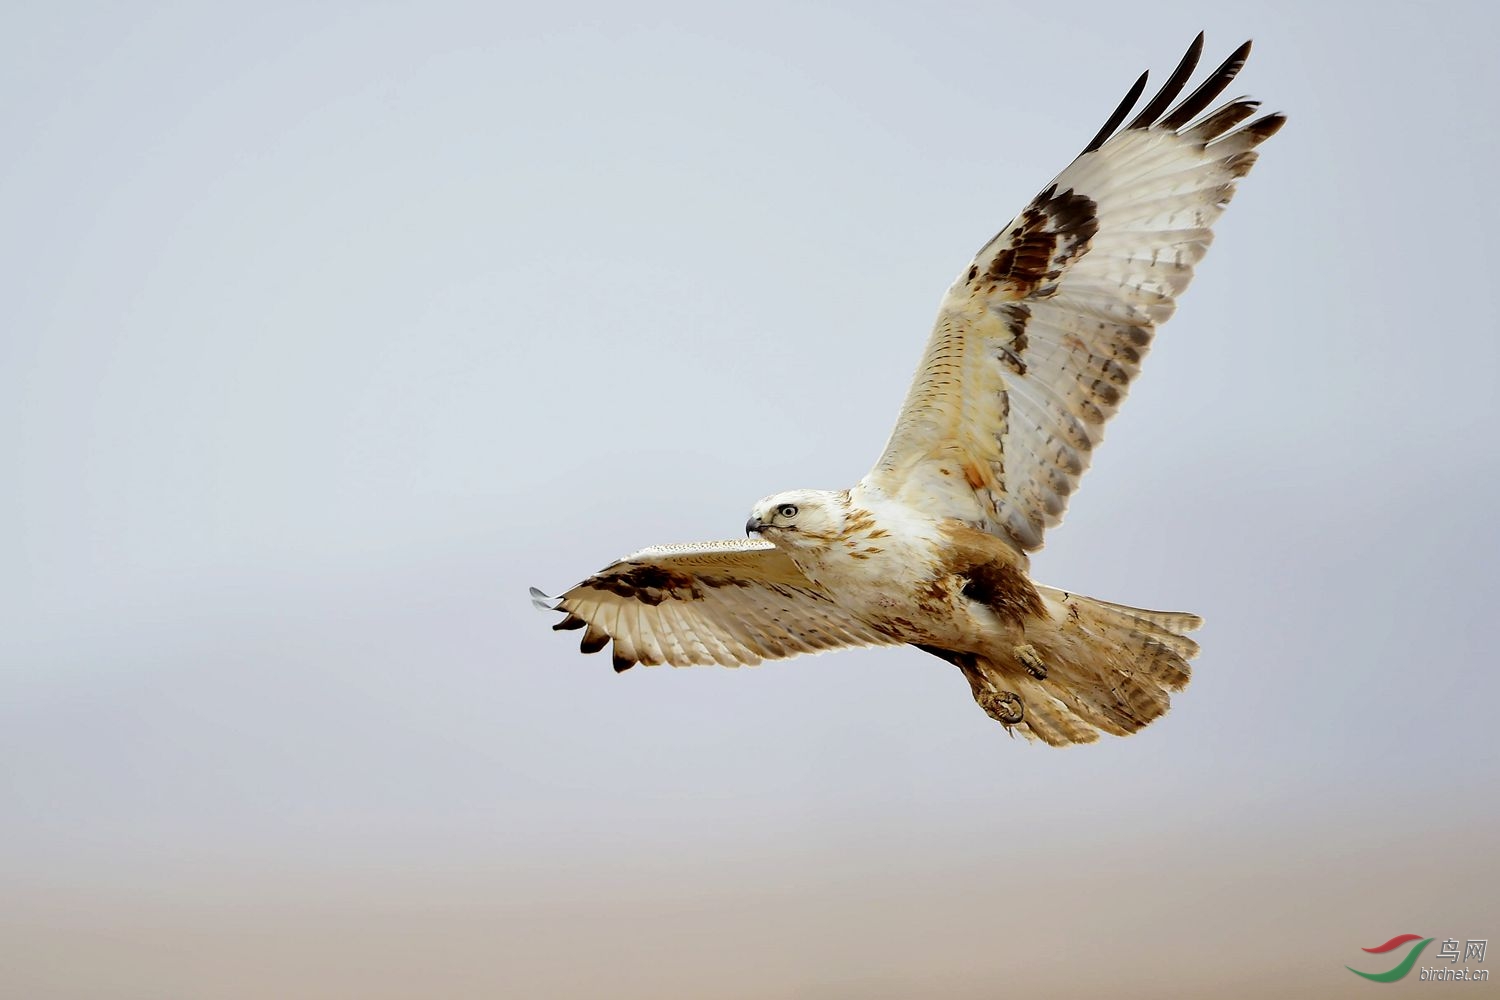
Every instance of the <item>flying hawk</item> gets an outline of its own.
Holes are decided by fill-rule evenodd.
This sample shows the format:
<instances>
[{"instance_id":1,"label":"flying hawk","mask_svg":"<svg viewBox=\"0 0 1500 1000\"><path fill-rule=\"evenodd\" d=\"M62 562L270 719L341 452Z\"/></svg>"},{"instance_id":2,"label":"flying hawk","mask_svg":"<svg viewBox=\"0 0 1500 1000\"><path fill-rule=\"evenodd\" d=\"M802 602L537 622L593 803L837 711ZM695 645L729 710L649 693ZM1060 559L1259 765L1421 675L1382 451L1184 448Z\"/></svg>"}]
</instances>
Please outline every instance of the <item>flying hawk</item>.
<instances>
[{"instance_id":1,"label":"flying hawk","mask_svg":"<svg viewBox=\"0 0 1500 1000\"><path fill-rule=\"evenodd\" d=\"M1252 119L1259 103L1242 97L1208 110L1241 69L1252 47L1246 41L1175 107L1201 56L1201 33L1161 90L1127 123L1148 76L1142 75L1084 151L964 268L943 299L933 331L887 447L867 476L846 491L791 490L758 501L745 527L747 539L652 547L627 556L554 599L532 589L537 606L566 613L554 629L583 629L581 650L596 653L612 640L615 671L637 664L744 665L844 647L911 644L960 668L980 706L1003 726L1052 745L1094 742L1100 732L1130 735L1168 711L1170 693L1186 686L1197 644L1185 635L1202 623L1192 614L1140 610L1033 583L1027 557L1057 523L1153 340L1211 243L1211 228L1256 160L1256 148L1285 123L1280 113Z\"/></svg>"}]
</instances>

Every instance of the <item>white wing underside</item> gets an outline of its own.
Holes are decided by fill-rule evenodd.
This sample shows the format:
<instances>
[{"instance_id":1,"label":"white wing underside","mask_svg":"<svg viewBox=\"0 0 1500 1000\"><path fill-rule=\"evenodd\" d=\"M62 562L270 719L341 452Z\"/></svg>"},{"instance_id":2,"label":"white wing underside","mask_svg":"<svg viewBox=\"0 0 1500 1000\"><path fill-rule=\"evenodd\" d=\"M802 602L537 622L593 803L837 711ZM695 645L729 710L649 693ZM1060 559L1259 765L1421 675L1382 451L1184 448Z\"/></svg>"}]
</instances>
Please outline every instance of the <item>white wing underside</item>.
<instances>
[{"instance_id":1,"label":"white wing underside","mask_svg":"<svg viewBox=\"0 0 1500 1000\"><path fill-rule=\"evenodd\" d=\"M1079 156L1019 217L982 249L948 291L893 435L864 484L938 516L954 516L1033 551L1042 545L1043 532L1057 523L1151 344L1156 327L1170 317L1212 239L1211 229L1257 155L1252 149L1283 124L1276 114L1232 131L1258 104L1241 98L1189 123L1228 84L1248 53L1248 43L1176 109L1166 111L1197 61L1197 44L1149 109L1122 131Z\"/></svg>"},{"instance_id":2,"label":"white wing underside","mask_svg":"<svg viewBox=\"0 0 1500 1000\"><path fill-rule=\"evenodd\" d=\"M613 638L613 658L617 671L637 663L650 664L739 666L843 647L897 644L901 641L879 633L843 610L774 546L757 540L732 540L652 547L625 557L566 592L555 602L533 589L533 599L568 614L555 629L585 629L580 648L593 653Z\"/></svg>"}]
</instances>

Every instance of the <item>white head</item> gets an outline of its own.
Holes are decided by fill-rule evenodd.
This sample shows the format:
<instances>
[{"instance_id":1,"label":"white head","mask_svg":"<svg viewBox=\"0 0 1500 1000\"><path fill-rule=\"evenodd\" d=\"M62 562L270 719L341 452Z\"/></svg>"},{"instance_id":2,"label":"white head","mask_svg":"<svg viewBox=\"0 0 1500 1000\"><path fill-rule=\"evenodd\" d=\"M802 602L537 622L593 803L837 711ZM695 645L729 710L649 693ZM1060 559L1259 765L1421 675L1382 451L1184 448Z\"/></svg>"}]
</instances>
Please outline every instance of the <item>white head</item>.
<instances>
[{"instance_id":1,"label":"white head","mask_svg":"<svg viewBox=\"0 0 1500 1000\"><path fill-rule=\"evenodd\" d=\"M843 532L849 507L848 492L800 489L773 494L756 503L746 524L746 535L757 534L781 548L788 550L827 545Z\"/></svg>"}]
</instances>

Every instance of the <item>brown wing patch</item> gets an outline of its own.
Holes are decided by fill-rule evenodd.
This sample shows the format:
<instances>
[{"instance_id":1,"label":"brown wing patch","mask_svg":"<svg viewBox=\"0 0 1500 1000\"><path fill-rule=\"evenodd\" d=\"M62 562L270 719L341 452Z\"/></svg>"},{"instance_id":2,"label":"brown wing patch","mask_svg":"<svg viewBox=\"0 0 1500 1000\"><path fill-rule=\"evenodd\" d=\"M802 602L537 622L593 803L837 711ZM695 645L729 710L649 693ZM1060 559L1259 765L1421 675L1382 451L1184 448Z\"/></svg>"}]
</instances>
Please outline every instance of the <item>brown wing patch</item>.
<instances>
[{"instance_id":1,"label":"brown wing patch","mask_svg":"<svg viewBox=\"0 0 1500 1000\"><path fill-rule=\"evenodd\" d=\"M1085 253L1098 228L1095 202L1071 190L1057 193L1054 185L1041 193L1001 237L1008 244L998 252L984 276L987 282L998 285L997 292L1008 298L1019 299L1044 297L1053 291L1047 285L1055 284L1068 264Z\"/></svg>"},{"instance_id":2,"label":"brown wing patch","mask_svg":"<svg viewBox=\"0 0 1500 1000\"><path fill-rule=\"evenodd\" d=\"M719 585L707 577L696 578L655 565L639 565L618 574L602 575L585 582L582 586L591 589L607 591L623 597L630 597L652 606L660 605L665 599L684 600L700 600L702 595L698 584L713 586Z\"/></svg>"},{"instance_id":3,"label":"brown wing patch","mask_svg":"<svg viewBox=\"0 0 1500 1000\"><path fill-rule=\"evenodd\" d=\"M940 529L949 543L948 554L941 568L945 576L956 580L963 596L992 608L1002 618L1018 623L1046 614L1041 598L1026 574L1027 565L1024 555L998 537L957 522L948 522Z\"/></svg>"},{"instance_id":4,"label":"brown wing patch","mask_svg":"<svg viewBox=\"0 0 1500 1000\"><path fill-rule=\"evenodd\" d=\"M1045 609L1035 588L1022 572L1005 562L973 566L966 575L962 590L964 595L993 609L1001 618L1019 623L1045 614Z\"/></svg>"},{"instance_id":5,"label":"brown wing patch","mask_svg":"<svg viewBox=\"0 0 1500 1000\"><path fill-rule=\"evenodd\" d=\"M1006 303L996 308L1010 336L1009 342L997 345L997 357L1010 371L1019 376L1027 375L1028 366L1022 356L1028 347L1027 325L1032 317L1031 309L1023 303Z\"/></svg>"}]
</instances>

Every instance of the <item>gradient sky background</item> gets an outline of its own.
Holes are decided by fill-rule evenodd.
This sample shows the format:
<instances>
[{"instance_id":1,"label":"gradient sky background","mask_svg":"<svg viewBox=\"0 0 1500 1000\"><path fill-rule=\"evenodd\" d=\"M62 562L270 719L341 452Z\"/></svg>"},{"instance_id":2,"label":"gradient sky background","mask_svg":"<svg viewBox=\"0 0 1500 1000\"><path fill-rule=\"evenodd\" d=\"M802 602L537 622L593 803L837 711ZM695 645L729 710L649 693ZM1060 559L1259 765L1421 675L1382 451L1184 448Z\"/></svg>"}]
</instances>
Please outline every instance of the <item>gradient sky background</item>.
<instances>
[{"instance_id":1,"label":"gradient sky background","mask_svg":"<svg viewBox=\"0 0 1500 1000\"><path fill-rule=\"evenodd\" d=\"M0 18L0 455L0 538L0 984L7 996L60 997L804 997L1363 994L1372 987L1343 970L1390 964L1358 950L1399 934L1500 939L1500 762L1496 734L1496 296L1497 30L1493 4L1380 6L1275 2L1210 9L1200 3L740 5L266 4L7 4ZM1160 80L1201 27L1211 65L1247 36L1258 46L1236 87L1291 115L1218 228L1218 240L1035 570L1041 580L1116 601L1204 614L1195 681L1168 717L1136 737L1063 752L1010 739L975 706L958 671L914 650L859 651L741 670L611 670L529 607L527 585L557 591L641 545L736 535L753 500L780 488L852 484L883 445L942 292L962 264L1079 150L1143 67Z\"/></svg>"}]
</instances>

